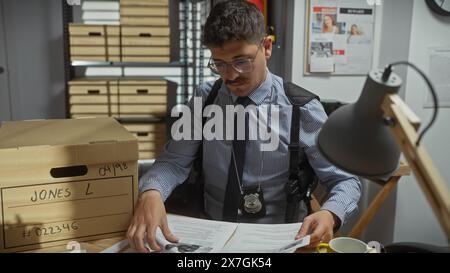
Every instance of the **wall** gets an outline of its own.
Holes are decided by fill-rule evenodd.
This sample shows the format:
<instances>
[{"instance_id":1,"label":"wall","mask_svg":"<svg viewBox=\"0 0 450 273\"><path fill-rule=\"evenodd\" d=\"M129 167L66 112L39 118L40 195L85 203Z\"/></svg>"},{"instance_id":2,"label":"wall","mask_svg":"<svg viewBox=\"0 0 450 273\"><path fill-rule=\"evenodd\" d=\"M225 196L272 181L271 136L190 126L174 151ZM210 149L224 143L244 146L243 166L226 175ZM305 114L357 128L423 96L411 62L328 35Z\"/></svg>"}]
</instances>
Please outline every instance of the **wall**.
<instances>
[{"instance_id":1,"label":"wall","mask_svg":"<svg viewBox=\"0 0 450 273\"><path fill-rule=\"evenodd\" d=\"M64 73L62 31L62 2L58 0L42 0L38 1L20 0L1 0L3 13L0 13L4 34L1 41L3 46L0 50L5 52L7 59L8 78L1 77L0 91L3 106L5 94L10 94L10 113L1 113L0 120L15 120L49 118L65 118Z\"/></svg>"},{"instance_id":2,"label":"wall","mask_svg":"<svg viewBox=\"0 0 450 273\"><path fill-rule=\"evenodd\" d=\"M5 43L5 34L3 10L3 2L0 1L0 69L3 71L0 71L0 120L8 120L11 118L10 103L10 95L8 83L8 72L7 67L8 67L6 46Z\"/></svg>"},{"instance_id":3,"label":"wall","mask_svg":"<svg viewBox=\"0 0 450 273\"><path fill-rule=\"evenodd\" d=\"M409 60L428 72L427 50L429 46L450 45L450 18L437 17L429 10L424 1L420 0L384 0L381 8L377 8L376 16L375 35L376 42L373 59L373 67L383 67L385 64L400 60ZM384 243L412 241L443 245L448 243L432 211L420 189L414 176L402 177L396 191L392 192L369 225L362 239L365 241L376 240ZM290 79L296 83L318 94L322 99L336 99L341 101L352 102L357 100L365 80L365 76L307 76L303 75L305 19L306 1L300 0L292 0L288 3L293 6L292 12L286 17L293 16L292 41L288 50L292 55L286 56L286 62L292 61L285 66L292 66ZM448 168L448 156L450 149L448 142L450 131L445 124L450 118L450 108L441 108L437 122L424 139L424 144L445 180L450 182L450 168ZM422 79L412 70L399 66L396 70L404 82L399 94L425 124L431 117L431 109L422 109L423 98L428 91ZM363 194L360 204L360 210L364 211L368 204L379 190L379 186L363 181ZM344 235L349 230L354 220L343 230Z\"/></svg>"},{"instance_id":4,"label":"wall","mask_svg":"<svg viewBox=\"0 0 450 273\"><path fill-rule=\"evenodd\" d=\"M407 241L425 242L440 245L447 245L448 243L443 232L416 181L412 176L401 181L398 190L394 240L398 242ZM429 69L428 46L450 46L450 17L442 17L434 15L428 8L424 1L414 0L414 6L412 18L409 60L427 73ZM448 141L450 134L448 123L450 119L450 108L440 108L438 118L436 123L425 137L423 143L450 189L450 172L449 163L450 146ZM406 101L409 106L421 119L424 125L430 120L432 110L422 108L423 99L428 89L420 76L413 70L409 69L406 84ZM450 70L447 75L450 77Z\"/></svg>"}]
</instances>

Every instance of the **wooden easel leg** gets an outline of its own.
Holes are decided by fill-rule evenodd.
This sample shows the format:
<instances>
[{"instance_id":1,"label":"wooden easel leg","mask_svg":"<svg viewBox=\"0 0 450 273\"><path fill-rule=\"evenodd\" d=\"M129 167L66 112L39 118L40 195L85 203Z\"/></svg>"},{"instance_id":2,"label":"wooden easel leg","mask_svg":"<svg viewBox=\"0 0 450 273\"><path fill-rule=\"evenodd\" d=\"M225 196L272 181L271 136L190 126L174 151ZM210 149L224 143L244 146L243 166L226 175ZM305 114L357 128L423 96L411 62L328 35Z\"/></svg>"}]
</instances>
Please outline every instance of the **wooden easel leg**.
<instances>
[{"instance_id":1,"label":"wooden easel leg","mask_svg":"<svg viewBox=\"0 0 450 273\"><path fill-rule=\"evenodd\" d=\"M378 210L389 194L396 185L400 178L400 176L395 176L390 178L388 182L384 185L377 195L373 200L368 208L348 235L350 237L356 238L360 238L361 234L372 219Z\"/></svg>"}]
</instances>

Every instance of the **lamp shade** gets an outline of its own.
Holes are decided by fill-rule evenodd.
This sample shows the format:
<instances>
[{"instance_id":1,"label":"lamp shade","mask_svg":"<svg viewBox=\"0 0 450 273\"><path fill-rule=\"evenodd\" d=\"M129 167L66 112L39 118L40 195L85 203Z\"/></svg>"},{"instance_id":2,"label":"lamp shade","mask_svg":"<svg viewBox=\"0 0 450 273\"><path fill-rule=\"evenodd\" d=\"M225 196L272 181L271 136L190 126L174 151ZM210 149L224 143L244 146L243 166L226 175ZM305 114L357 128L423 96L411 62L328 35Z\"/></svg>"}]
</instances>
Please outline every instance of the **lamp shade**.
<instances>
[{"instance_id":1,"label":"lamp shade","mask_svg":"<svg viewBox=\"0 0 450 273\"><path fill-rule=\"evenodd\" d=\"M386 81L382 80L383 70L374 70L368 74L364 87L360 96L356 103L346 105L339 108L333 112L323 126L317 138L317 143L319 150L327 160L341 169L353 174L370 178L376 178L385 177L394 172L398 166L400 154L400 150L392 133L384 120L381 105L386 94L397 93L402 83L401 78L393 73L390 76Z\"/></svg>"}]
</instances>

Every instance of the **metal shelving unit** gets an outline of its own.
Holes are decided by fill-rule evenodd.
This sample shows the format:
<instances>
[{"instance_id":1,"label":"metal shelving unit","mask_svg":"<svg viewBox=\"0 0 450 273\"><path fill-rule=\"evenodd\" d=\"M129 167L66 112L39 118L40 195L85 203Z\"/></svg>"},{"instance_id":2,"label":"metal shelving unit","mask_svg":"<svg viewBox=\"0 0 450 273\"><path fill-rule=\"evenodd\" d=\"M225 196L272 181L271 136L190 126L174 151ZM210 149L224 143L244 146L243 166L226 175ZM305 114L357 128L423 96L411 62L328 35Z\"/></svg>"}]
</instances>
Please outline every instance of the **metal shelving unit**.
<instances>
[{"instance_id":1,"label":"metal shelving unit","mask_svg":"<svg viewBox=\"0 0 450 273\"><path fill-rule=\"evenodd\" d=\"M184 63L180 62L163 63L149 62L104 62L98 61L100 62L92 61L73 61L69 64L72 66L76 66L101 67L153 67L184 67L185 65ZM192 64L188 64L188 66L192 66Z\"/></svg>"},{"instance_id":2,"label":"metal shelving unit","mask_svg":"<svg viewBox=\"0 0 450 273\"><path fill-rule=\"evenodd\" d=\"M177 95L182 97L181 102L179 99L177 103L186 103L192 94L194 89L198 83L202 83L206 75L204 71L205 68L204 63L205 54L202 45L198 49L197 44L200 40L201 31L197 27L197 22L201 22L204 15L209 12L204 9L209 9L210 5L210 0L170 0L178 5L177 12L178 16L174 16L170 18L171 22L171 26L181 23L184 27L179 29L179 34L172 36L171 40L176 39L173 37L182 37L181 41L176 41L180 44L178 54L179 60L168 63L146 62L115 62L93 61L70 61L70 50L68 24L73 21L73 6L69 5L64 0L63 7L63 20L65 56L64 66L66 77L66 116L70 117L69 108L70 108L67 83L79 74L83 74L78 72L90 67L114 67L125 68L129 67L144 68L181 68L179 84L180 82L180 87ZM173 78L175 75L167 75ZM201 6L200 11L200 15L198 6ZM179 22L173 22L172 20L176 20ZM191 43L188 42L191 38Z\"/></svg>"},{"instance_id":3,"label":"metal shelving unit","mask_svg":"<svg viewBox=\"0 0 450 273\"><path fill-rule=\"evenodd\" d=\"M171 13L170 17L171 35L171 57L175 56L175 60L169 63L147 62L119 62L97 61L71 61L70 53L69 34L69 23L73 22L75 18L79 18L74 13L74 9L81 8L68 5L67 1L63 1L63 13L64 53L65 57L64 62L66 89L66 116L70 118L70 103L69 88L68 83L75 78L80 77L86 77L92 79L110 77L121 78L128 80L145 80L157 78L165 78L171 87L177 89L175 99L169 96L174 95L169 91L168 104L168 109L166 117L126 117L116 118L119 122L124 123L142 124L145 123L165 123L168 127L167 134L169 138L170 127L176 118L171 118L169 109L179 103L187 103L197 84L203 82L205 74L204 71L204 60L205 56L203 47L198 48L197 44L200 40L201 31L197 25L204 14L209 12L203 9L210 7L209 0L170 0L170 7ZM154 76L148 75L131 76L125 73L130 68L136 68L140 69L151 68L162 68L168 71L177 71L178 74L158 75ZM106 76L87 76L86 71L91 68L121 68L121 77L116 75ZM178 86L174 87L171 84L176 82ZM176 49L175 53L173 50L174 46Z\"/></svg>"}]
</instances>

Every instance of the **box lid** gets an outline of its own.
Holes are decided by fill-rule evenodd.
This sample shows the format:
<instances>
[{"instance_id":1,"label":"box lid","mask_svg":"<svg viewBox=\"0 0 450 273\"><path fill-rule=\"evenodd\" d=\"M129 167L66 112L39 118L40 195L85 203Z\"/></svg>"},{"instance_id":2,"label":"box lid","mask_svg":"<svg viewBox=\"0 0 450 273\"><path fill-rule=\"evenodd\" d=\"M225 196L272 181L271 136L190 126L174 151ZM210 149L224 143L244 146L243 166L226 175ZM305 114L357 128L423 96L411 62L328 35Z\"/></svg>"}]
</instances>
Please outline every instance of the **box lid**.
<instances>
[{"instance_id":1,"label":"box lid","mask_svg":"<svg viewBox=\"0 0 450 273\"><path fill-rule=\"evenodd\" d=\"M49 152L53 157L63 152L69 164L79 163L81 161L85 164L103 162L112 162L115 160L137 160L138 156L137 149L137 139L130 133L118 122L112 118L83 118L79 119L39 120L5 122L1 124L0 131L0 156L11 161L13 155L22 154L21 163L28 161L25 157L29 150L28 155L35 155L30 160L35 162L44 160L47 163L53 162L52 158L44 157L37 160L35 156L40 152Z\"/></svg>"},{"instance_id":2,"label":"box lid","mask_svg":"<svg viewBox=\"0 0 450 273\"><path fill-rule=\"evenodd\" d=\"M28 146L51 145L49 146L64 145L70 145L89 144L101 142L110 142L131 141L136 140L126 129L113 118L82 118L79 119L43 120L17 121L13 122L4 122L0 128L0 149L9 148L14 148Z\"/></svg>"}]
</instances>

